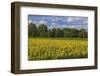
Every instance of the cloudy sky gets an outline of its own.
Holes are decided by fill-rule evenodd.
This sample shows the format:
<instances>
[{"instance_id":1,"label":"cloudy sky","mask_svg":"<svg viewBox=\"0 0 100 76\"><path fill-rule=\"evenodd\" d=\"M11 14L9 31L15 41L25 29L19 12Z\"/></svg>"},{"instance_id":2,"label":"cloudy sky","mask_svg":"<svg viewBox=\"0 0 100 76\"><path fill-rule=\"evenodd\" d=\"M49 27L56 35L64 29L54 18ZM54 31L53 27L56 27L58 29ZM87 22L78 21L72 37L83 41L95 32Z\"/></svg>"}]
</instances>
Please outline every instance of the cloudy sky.
<instances>
[{"instance_id":1,"label":"cloudy sky","mask_svg":"<svg viewBox=\"0 0 100 76\"><path fill-rule=\"evenodd\" d=\"M83 17L71 16L53 16L39 15L28 15L28 23L34 23L38 26L40 24L46 24L50 30L50 28L64 28L66 27L73 28L75 28L79 29L83 28L87 30L88 24L88 18L87 17Z\"/></svg>"}]
</instances>

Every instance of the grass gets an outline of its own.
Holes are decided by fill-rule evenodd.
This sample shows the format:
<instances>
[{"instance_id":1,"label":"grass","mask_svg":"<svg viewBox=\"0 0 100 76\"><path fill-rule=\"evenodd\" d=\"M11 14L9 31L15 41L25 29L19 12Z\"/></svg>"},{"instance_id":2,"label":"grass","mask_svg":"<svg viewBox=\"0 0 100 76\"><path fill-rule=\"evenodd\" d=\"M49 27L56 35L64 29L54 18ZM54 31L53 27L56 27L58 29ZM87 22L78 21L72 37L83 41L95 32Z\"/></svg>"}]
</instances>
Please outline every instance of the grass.
<instances>
[{"instance_id":1,"label":"grass","mask_svg":"<svg viewBox=\"0 0 100 76\"><path fill-rule=\"evenodd\" d=\"M67 59L82 58L86 58L88 57L88 53L87 48L88 47L87 43L87 39L77 38L29 38L28 43L28 60L45 60L60 59Z\"/></svg>"}]
</instances>

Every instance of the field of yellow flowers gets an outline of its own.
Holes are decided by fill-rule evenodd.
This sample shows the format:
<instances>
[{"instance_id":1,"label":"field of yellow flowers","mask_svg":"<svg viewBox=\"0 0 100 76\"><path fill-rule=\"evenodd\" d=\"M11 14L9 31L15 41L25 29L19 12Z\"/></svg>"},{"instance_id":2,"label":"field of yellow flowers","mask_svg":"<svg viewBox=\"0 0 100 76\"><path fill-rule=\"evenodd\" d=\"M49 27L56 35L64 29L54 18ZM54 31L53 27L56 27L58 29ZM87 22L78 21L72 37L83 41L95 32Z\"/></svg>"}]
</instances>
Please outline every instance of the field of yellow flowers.
<instances>
[{"instance_id":1,"label":"field of yellow flowers","mask_svg":"<svg viewBox=\"0 0 100 76\"><path fill-rule=\"evenodd\" d=\"M87 58L88 56L88 48L87 50L88 46L87 43L87 39L65 39L61 38L63 39L57 38L59 39L55 38L29 38L28 43L28 60L45 60L60 59L67 59L82 58Z\"/></svg>"}]
</instances>

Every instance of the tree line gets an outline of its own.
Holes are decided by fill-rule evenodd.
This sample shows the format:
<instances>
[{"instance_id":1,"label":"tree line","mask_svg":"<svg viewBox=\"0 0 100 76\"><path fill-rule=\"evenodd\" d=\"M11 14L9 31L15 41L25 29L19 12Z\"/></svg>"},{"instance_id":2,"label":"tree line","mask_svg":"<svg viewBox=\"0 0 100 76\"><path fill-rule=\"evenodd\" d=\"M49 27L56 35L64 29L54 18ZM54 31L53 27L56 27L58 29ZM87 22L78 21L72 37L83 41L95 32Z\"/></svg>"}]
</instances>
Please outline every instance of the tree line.
<instances>
[{"instance_id":1,"label":"tree line","mask_svg":"<svg viewBox=\"0 0 100 76\"><path fill-rule=\"evenodd\" d=\"M37 28L36 24L32 23L29 23L28 26L28 36L31 37L42 37L55 38L87 38L88 34L87 36L87 31L86 30L82 28L83 29L70 28L66 28L60 29L62 28L56 28L48 29L48 27L44 24L40 24Z\"/></svg>"}]
</instances>

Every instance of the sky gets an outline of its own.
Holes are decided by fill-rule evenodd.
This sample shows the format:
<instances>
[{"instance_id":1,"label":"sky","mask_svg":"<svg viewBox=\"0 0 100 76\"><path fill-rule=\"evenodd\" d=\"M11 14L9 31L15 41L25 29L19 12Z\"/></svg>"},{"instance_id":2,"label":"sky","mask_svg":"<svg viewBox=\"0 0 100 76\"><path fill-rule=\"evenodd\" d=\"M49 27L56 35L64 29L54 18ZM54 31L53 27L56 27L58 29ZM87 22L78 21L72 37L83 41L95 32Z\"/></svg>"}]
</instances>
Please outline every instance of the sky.
<instances>
[{"instance_id":1,"label":"sky","mask_svg":"<svg viewBox=\"0 0 100 76\"><path fill-rule=\"evenodd\" d=\"M84 17L74 16L58 16L44 15L28 15L28 23L34 23L38 26L41 24L45 24L49 29L56 28L67 28L65 27L71 28L75 28L79 29L83 28L87 30L88 24L88 17Z\"/></svg>"}]
</instances>

